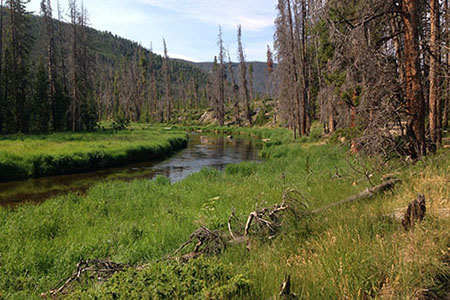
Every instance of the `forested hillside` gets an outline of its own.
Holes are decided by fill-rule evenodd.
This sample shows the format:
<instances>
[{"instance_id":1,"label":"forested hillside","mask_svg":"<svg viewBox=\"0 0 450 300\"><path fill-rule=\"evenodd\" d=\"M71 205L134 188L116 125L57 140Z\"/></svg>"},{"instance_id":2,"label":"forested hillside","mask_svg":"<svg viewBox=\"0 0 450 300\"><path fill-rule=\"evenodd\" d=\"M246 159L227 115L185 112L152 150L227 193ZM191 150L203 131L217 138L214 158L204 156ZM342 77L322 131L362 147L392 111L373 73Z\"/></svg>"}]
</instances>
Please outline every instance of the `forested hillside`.
<instances>
[{"instance_id":1,"label":"forested hillside","mask_svg":"<svg viewBox=\"0 0 450 300\"><path fill-rule=\"evenodd\" d=\"M253 82L252 87L254 92L254 96L263 96L271 92L271 79L268 73L267 68L267 63L263 62L253 61L255 62L249 62L246 64L249 69L250 67ZM184 62L189 63L207 73L212 73L214 64L210 62L201 62L197 63L186 61L178 60ZM238 77L239 67L239 63L232 62L232 69L236 78ZM230 78L229 69L227 69L227 77Z\"/></svg>"},{"instance_id":2,"label":"forested hillside","mask_svg":"<svg viewBox=\"0 0 450 300\"><path fill-rule=\"evenodd\" d=\"M69 23L56 20L52 14L50 1L43 1L41 16L29 15L23 1L11 1L10 5L1 10L1 67L2 77L0 104L0 133L57 131L64 130L92 130L98 121L104 119L118 119L122 122L135 121L169 121L174 108L188 105L194 107L205 106L206 75L200 70L186 63L163 57L154 53L135 42L116 36L109 32L100 32L87 26L86 12L81 10L73 0L69 17L59 13L58 19L71 19ZM21 68L14 67L20 62Z\"/></svg>"}]
</instances>

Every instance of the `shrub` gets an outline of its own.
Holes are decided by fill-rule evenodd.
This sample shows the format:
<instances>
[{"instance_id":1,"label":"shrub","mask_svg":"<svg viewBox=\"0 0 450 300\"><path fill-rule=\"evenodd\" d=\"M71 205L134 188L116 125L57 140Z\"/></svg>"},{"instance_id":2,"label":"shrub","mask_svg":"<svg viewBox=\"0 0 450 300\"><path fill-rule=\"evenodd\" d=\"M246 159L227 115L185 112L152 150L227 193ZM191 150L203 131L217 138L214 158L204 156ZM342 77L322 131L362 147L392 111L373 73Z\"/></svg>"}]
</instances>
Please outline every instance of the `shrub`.
<instances>
[{"instance_id":1,"label":"shrub","mask_svg":"<svg viewBox=\"0 0 450 300\"><path fill-rule=\"evenodd\" d=\"M244 274L240 274L234 275L230 266L222 263L217 259L209 258L201 258L187 264L183 264L174 261L166 262L159 262L139 271L135 269L131 268L124 272L115 274L111 279L98 289L92 289L88 292L89 298L110 299L221 299L238 298L239 296L246 295L250 289L251 283ZM69 296L72 299L80 299L87 296L85 291L77 291Z\"/></svg>"}]
</instances>

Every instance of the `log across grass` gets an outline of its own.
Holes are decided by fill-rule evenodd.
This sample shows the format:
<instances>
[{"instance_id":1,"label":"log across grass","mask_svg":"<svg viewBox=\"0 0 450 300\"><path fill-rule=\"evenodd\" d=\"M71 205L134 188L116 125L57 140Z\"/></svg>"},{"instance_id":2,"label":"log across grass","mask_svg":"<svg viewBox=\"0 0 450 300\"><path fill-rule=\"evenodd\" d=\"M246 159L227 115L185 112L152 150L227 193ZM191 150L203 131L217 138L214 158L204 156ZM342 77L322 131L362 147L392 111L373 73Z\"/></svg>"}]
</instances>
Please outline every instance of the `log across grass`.
<instances>
[{"instance_id":1,"label":"log across grass","mask_svg":"<svg viewBox=\"0 0 450 300\"><path fill-rule=\"evenodd\" d=\"M76 173L123 165L129 163L147 161L167 156L174 151L186 147L188 139L186 134L181 131L171 130L160 127L150 127L116 132L110 131L102 131L90 133L59 133L47 135L19 135L7 136L0 139L0 181L7 181L24 179L32 177L41 177L53 175Z\"/></svg>"},{"instance_id":2,"label":"log across grass","mask_svg":"<svg viewBox=\"0 0 450 300\"><path fill-rule=\"evenodd\" d=\"M99 183L83 196L72 194L52 199L38 206L25 205L12 210L0 209L0 297L19 299L39 298L40 293L56 288L72 275L81 260L105 259L131 266L140 266L116 274L104 284L82 278L63 297L79 299L199 298L269 299L279 294L279 287L287 274L291 274L291 291L303 298L316 299L369 298L410 299L430 293L442 298L449 273L448 268L449 219L441 217L434 212L449 205L449 152L443 151L410 168L393 164L369 177L374 184L380 183L384 172L398 172L402 183L390 191L367 200L346 204L301 219L285 218L279 233L272 239L261 237L254 230L249 233L250 252L245 244L229 247L219 256L206 257L183 264L167 259L200 226L226 232L230 214L234 208L236 219L245 221L249 212L281 202L283 193L288 188L300 191L307 200L310 210L320 208L357 194L371 186L365 177L353 171L358 162L337 144L286 141L278 145L266 146L264 150L267 160L262 163L245 163L228 166L224 172L206 169L172 185L164 176L153 181L143 180ZM426 219L414 230L405 232L400 222L387 216L395 210L405 208L418 194L426 194L428 208ZM239 226L233 226L234 232L244 231ZM270 138L276 140L279 133L273 133ZM374 162L362 161L370 167Z\"/></svg>"}]
</instances>

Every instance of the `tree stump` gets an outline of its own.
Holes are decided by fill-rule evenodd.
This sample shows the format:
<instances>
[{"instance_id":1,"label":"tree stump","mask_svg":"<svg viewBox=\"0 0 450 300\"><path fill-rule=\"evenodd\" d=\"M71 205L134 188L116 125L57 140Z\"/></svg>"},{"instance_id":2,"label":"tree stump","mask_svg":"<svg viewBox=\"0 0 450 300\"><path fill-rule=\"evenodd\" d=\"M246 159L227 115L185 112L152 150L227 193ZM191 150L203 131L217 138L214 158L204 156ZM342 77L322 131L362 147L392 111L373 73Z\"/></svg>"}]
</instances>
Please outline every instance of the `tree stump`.
<instances>
[{"instance_id":1,"label":"tree stump","mask_svg":"<svg viewBox=\"0 0 450 300\"><path fill-rule=\"evenodd\" d=\"M426 205L425 196L421 194L419 194L416 200L412 201L408 206L407 210L402 220L402 224L406 231L410 230L411 229L415 226L416 222L420 222L424 219L426 211Z\"/></svg>"}]
</instances>

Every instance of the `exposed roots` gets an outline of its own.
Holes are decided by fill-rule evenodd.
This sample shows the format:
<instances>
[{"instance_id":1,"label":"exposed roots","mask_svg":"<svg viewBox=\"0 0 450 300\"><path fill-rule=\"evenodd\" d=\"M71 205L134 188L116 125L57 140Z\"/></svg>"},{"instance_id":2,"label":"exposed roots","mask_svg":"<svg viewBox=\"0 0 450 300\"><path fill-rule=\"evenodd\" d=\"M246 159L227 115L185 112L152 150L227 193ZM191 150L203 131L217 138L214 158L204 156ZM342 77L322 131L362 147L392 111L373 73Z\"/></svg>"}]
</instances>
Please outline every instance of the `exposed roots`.
<instances>
[{"instance_id":1,"label":"exposed roots","mask_svg":"<svg viewBox=\"0 0 450 300\"><path fill-rule=\"evenodd\" d=\"M211 255L215 254L219 254L223 252L227 246L220 235L220 232L216 231L212 231L207 228L202 226L191 234L188 240L184 243L175 251L174 256L181 252L182 250L190 244L197 242L194 247L193 251L182 256L182 261L188 261L193 258L195 258L203 254Z\"/></svg>"}]
</instances>

